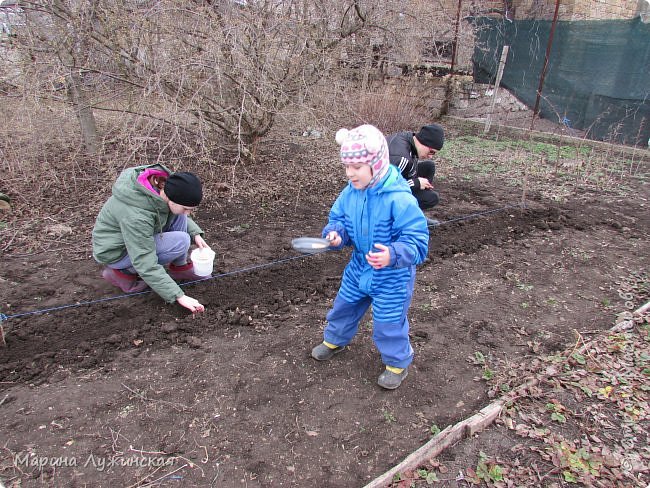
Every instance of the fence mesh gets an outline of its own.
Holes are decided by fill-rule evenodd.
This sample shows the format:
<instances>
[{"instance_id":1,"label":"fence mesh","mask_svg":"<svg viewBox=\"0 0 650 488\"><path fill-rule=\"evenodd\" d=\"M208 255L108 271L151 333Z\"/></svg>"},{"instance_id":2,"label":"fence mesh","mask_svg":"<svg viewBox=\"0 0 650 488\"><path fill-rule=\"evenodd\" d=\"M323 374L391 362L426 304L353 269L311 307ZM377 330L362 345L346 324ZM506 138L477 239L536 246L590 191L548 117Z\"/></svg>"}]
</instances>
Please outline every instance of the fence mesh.
<instances>
[{"instance_id":1,"label":"fence mesh","mask_svg":"<svg viewBox=\"0 0 650 488\"><path fill-rule=\"evenodd\" d=\"M589 138L646 147L650 136L650 24L645 24L638 18L630 20L577 21L559 21L556 25L540 102L540 116L558 121L572 128L585 130ZM476 82L494 83L503 45L509 45L509 51L501 83L523 102L532 108L535 104L552 22L536 20L511 20L480 17L473 19L477 28L477 41L473 59Z\"/></svg>"}]
</instances>

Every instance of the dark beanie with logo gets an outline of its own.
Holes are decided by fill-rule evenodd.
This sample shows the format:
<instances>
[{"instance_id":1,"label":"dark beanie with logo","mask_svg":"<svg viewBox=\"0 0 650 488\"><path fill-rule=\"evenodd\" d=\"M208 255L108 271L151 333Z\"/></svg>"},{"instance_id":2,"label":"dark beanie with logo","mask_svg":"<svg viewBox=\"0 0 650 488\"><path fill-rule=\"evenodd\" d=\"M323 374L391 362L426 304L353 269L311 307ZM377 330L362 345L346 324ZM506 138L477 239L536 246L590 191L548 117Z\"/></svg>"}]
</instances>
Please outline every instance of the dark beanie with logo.
<instances>
[{"instance_id":1,"label":"dark beanie with logo","mask_svg":"<svg viewBox=\"0 0 650 488\"><path fill-rule=\"evenodd\" d=\"M440 125L436 124L424 125L417 134L415 134L419 142L428 147L438 150L442 149L444 142L444 133L443 129Z\"/></svg>"},{"instance_id":2,"label":"dark beanie with logo","mask_svg":"<svg viewBox=\"0 0 650 488\"><path fill-rule=\"evenodd\" d=\"M165 195L173 202L180 205L190 207L195 207L199 205L202 199L202 185L197 176L189 172L175 172L167 178L164 188Z\"/></svg>"}]
</instances>

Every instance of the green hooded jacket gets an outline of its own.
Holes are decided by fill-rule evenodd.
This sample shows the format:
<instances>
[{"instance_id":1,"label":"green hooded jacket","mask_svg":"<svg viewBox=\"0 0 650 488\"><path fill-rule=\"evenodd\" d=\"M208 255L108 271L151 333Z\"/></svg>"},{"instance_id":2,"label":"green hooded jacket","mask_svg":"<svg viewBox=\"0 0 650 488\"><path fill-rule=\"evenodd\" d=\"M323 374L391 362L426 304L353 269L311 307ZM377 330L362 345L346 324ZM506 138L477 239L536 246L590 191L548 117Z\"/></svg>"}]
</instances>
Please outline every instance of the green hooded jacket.
<instances>
[{"instance_id":1,"label":"green hooded jacket","mask_svg":"<svg viewBox=\"0 0 650 488\"><path fill-rule=\"evenodd\" d=\"M162 232L168 221L174 217L167 204L159 195L153 193L139 183L137 179L141 172L149 168L162 170L172 175L170 170L159 164L129 168L123 171L112 187L112 195L103 206L96 220L92 235L93 255L96 261L103 264L114 263L128 254L135 269L142 279L160 296L167 302L171 303L184 294L180 287L168 274L164 267L158 263L154 239L154 235ZM192 240L197 235L204 233L193 220L188 217L188 232Z\"/></svg>"}]
</instances>

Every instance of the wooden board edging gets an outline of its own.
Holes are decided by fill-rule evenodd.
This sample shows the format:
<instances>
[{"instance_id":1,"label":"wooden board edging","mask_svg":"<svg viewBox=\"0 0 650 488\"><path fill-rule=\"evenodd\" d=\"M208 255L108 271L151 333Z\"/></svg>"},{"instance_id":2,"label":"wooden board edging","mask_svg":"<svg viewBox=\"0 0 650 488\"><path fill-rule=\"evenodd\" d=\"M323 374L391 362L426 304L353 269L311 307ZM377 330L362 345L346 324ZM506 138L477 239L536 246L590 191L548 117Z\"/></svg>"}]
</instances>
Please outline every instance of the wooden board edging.
<instances>
[{"instance_id":1,"label":"wooden board edging","mask_svg":"<svg viewBox=\"0 0 650 488\"><path fill-rule=\"evenodd\" d=\"M488 427L501 413L503 406L516 398L527 389L539 384L540 379L532 378L494 402L485 407L472 416L452 426L449 426L425 444L412 453L400 463L367 484L362 488L384 488L390 485L394 476L398 473L410 470L441 454L444 450L462 439L470 437ZM632 326L628 321L624 321L611 327L609 332L616 332ZM636 315L641 315L650 310L650 300L632 313ZM585 350L589 344L584 344L580 350ZM544 379L548 379L549 375L544 375Z\"/></svg>"}]
</instances>

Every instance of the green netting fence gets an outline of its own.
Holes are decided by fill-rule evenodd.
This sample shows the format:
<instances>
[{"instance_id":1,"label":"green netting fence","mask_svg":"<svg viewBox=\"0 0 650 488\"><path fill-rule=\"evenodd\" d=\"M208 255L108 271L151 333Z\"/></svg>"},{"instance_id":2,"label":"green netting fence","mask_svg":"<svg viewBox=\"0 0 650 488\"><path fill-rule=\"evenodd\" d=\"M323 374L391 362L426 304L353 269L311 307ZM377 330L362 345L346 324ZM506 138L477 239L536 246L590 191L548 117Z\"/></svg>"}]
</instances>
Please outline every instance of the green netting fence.
<instances>
[{"instance_id":1,"label":"green netting fence","mask_svg":"<svg viewBox=\"0 0 650 488\"><path fill-rule=\"evenodd\" d=\"M647 146L650 135L650 24L644 24L638 17L630 20L576 21L557 21L538 112L542 117L563 123L569 127L586 131L588 138L638 146ZM529 107L534 108L552 22L539 20L511 20L490 18L473 18L477 31L477 40L473 59L475 80L482 83L494 83L503 46L508 44L509 50L501 84Z\"/></svg>"}]
</instances>

